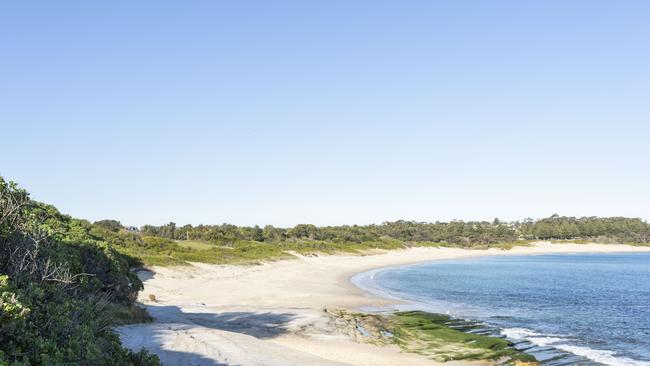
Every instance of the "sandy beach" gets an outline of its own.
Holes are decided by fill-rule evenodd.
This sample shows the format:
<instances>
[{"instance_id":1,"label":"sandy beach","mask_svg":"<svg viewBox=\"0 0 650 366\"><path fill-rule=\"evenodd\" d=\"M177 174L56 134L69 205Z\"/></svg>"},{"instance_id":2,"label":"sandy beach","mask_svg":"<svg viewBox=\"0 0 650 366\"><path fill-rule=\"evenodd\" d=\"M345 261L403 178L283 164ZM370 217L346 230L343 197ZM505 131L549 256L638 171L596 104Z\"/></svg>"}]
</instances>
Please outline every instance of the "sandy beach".
<instances>
[{"instance_id":1,"label":"sandy beach","mask_svg":"<svg viewBox=\"0 0 650 366\"><path fill-rule=\"evenodd\" d=\"M364 255L342 255L303 257L258 265L242 266L197 264L183 267L153 267L150 272L140 272L146 286L139 299L156 320L152 323L125 326L117 328L125 346L135 349L144 347L159 355L165 365L378 365L438 365L439 363L414 354L404 353L396 346L378 346L360 342L362 338L343 329L324 309L339 309L356 310L366 306L381 307L395 302L370 295L352 285L349 280L354 274L372 269L441 259L501 255L528 255L552 253L617 252L649 252L650 248L621 245L577 244L553 244L541 242L529 247L516 247L511 250L470 250L446 248L413 248L405 250L371 253ZM449 362L445 365L477 365L469 362Z\"/></svg>"}]
</instances>

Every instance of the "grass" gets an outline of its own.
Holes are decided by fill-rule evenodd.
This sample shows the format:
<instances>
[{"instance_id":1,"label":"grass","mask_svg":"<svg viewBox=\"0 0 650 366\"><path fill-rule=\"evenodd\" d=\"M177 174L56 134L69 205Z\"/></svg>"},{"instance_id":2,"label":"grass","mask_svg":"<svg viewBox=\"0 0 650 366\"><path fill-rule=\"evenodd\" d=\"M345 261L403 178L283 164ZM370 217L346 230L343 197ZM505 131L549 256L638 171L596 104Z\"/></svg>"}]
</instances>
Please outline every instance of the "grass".
<instances>
[{"instance_id":1,"label":"grass","mask_svg":"<svg viewBox=\"0 0 650 366\"><path fill-rule=\"evenodd\" d=\"M399 240L387 239L358 243L342 243L312 240L298 240L275 242L260 242L241 240L236 240L220 243L211 243L200 241L191 241L183 240L173 241L166 239L151 237L142 237L144 244L117 245L116 248L123 253L138 259L145 265L169 266L174 265L186 265L190 262L199 262L217 264L251 264L282 259L293 258L292 252L305 255L314 254L334 254L338 253L353 254L362 254L368 251L378 249L386 250L407 248L405 244Z\"/></svg>"},{"instance_id":2,"label":"grass","mask_svg":"<svg viewBox=\"0 0 650 366\"><path fill-rule=\"evenodd\" d=\"M457 246L444 243L420 242L405 242L390 238L382 238L377 240L360 242L339 242L303 239L298 239L273 242L261 242L241 240L233 240L221 242L209 242L193 240L178 240L174 241L155 237L142 237L142 243L129 242L123 245L116 245L116 249L127 255L138 259L145 265L171 266L176 265L186 265L190 262L197 262L217 264L251 264L282 259L293 258L293 253L308 255L356 254L361 255L377 250L388 250L405 249L411 247L424 247ZM471 247L471 249L479 249L496 248L507 250L516 245L530 245L527 241L517 241L519 242L495 244Z\"/></svg>"},{"instance_id":3,"label":"grass","mask_svg":"<svg viewBox=\"0 0 650 366\"><path fill-rule=\"evenodd\" d=\"M192 262L197 262L217 264L251 264L293 257L276 246L263 243L244 241L240 241L228 247L207 244L198 242L202 248L210 247L206 249L197 249L198 244L180 245L177 243L166 244L160 247L145 247L141 248L131 247L122 247L117 249L128 255L138 258L146 265L170 266L173 265L186 265Z\"/></svg>"},{"instance_id":4,"label":"grass","mask_svg":"<svg viewBox=\"0 0 650 366\"><path fill-rule=\"evenodd\" d=\"M610 238L587 238L585 239L561 239L563 240L556 239L550 240L550 243L555 244L589 244L593 243L598 244L621 244L633 246L650 246L650 243L643 243L612 239Z\"/></svg>"},{"instance_id":5,"label":"grass","mask_svg":"<svg viewBox=\"0 0 650 366\"><path fill-rule=\"evenodd\" d=\"M285 241L274 243L268 243L286 251L291 251L303 254L312 254L316 253L329 254L345 253L346 254L361 254L365 251L376 250L386 250L403 249L407 247L405 243L398 240L386 238L374 241L367 241L359 243L355 242L336 242L313 240L299 240Z\"/></svg>"},{"instance_id":6,"label":"grass","mask_svg":"<svg viewBox=\"0 0 650 366\"><path fill-rule=\"evenodd\" d=\"M515 247L516 246L520 246L527 247L532 246L533 241L523 240L520 240L516 241L491 244L474 246L469 249L488 249L492 248L504 250L509 250Z\"/></svg>"},{"instance_id":7,"label":"grass","mask_svg":"<svg viewBox=\"0 0 650 366\"><path fill-rule=\"evenodd\" d=\"M628 245L635 246L639 246L643 247L650 246L650 243L637 243L631 242L633 243L625 243Z\"/></svg>"},{"instance_id":8,"label":"grass","mask_svg":"<svg viewBox=\"0 0 650 366\"><path fill-rule=\"evenodd\" d=\"M191 240L175 240L175 241L178 245L182 247L187 248L198 250L206 250L211 249L215 247L215 245L203 241Z\"/></svg>"},{"instance_id":9,"label":"grass","mask_svg":"<svg viewBox=\"0 0 650 366\"><path fill-rule=\"evenodd\" d=\"M595 239L553 239L548 241L552 244L585 244L596 243Z\"/></svg>"}]
</instances>

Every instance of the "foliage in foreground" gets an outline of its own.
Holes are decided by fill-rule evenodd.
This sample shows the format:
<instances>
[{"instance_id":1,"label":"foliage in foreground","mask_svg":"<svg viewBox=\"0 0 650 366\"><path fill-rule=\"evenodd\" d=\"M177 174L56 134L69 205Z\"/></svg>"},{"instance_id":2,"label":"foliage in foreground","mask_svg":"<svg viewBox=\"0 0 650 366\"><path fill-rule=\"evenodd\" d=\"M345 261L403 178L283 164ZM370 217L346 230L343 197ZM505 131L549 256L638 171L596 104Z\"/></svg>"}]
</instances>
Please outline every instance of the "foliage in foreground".
<instances>
[{"instance_id":1,"label":"foliage in foreground","mask_svg":"<svg viewBox=\"0 0 650 366\"><path fill-rule=\"evenodd\" d=\"M158 359L144 351L136 353L122 348L119 338L112 330L115 309L129 309L143 285L129 269L129 264L134 261L115 250L107 243L90 234L90 224L60 214L55 208L32 201L24 190L0 177L0 365L159 365Z\"/></svg>"}]
</instances>

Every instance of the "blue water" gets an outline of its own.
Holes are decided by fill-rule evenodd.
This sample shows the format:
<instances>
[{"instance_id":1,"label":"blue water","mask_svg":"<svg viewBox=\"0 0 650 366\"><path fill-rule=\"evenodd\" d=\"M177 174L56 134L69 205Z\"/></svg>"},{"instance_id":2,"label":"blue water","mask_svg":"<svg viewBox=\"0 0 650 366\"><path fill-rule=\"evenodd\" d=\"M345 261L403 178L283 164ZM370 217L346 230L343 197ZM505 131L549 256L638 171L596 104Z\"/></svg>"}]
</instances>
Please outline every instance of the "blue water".
<instances>
[{"instance_id":1,"label":"blue water","mask_svg":"<svg viewBox=\"0 0 650 366\"><path fill-rule=\"evenodd\" d=\"M650 254L582 254L578 255L550 255L494 257L430 262L422 265L392 268L369 272L356 276L354 281L362 287L394 297L410 300L418 306L434 312L445 313L462 318L482 321L499 329L501 334L513 340L525 340L543 350L548 348L580 356L581 364L610 365L650 365Z\"/></svg>"}]
</instances>

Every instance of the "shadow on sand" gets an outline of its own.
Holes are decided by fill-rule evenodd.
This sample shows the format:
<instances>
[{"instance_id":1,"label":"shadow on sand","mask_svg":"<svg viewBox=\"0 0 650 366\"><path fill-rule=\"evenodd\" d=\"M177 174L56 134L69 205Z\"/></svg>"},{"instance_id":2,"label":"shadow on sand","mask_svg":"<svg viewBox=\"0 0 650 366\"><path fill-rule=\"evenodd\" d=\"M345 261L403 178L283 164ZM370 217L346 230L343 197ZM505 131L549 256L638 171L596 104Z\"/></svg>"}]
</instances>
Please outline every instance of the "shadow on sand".
<instances>
[{"instance_id":1,"label":"shadow on sand","mask_svg":"<svg viewBox=\"0 0 650 366\"><path fill-rule=\"evenodd\" d=\"M148 306L147 309L150 315L154 317L158 323L173 323L191 325L196 325L208 328L245 334L262 339L272 338L288 332L288 324L297 317L295 314L282 312L225 312L217 313L207 312L203 313L199 312L184 312L179 308L175 306Z\"/></svg>"},{"instance_id":2,"label":"shadow on sand","mask_svg":"<svg viewBox=\"0 0 650 366\"><path fill-rule=\"evenodd\" d=\"M281 312L223 312L219 313L205 312L184 312L176 306L155 306L147 306L148 313L155 318L155 322L147 324L133 324L118 328L118 332L126 336L123 340L125 346L137 350L143 347L156 354L163 360L171 361L184 365L217 366L236 366L237 362L231 362L228 356L229 352L223 353L219 350L211 349L207 353L215 352L213 357L198 353L179 351L161 345L165 343L163 339L171 334L189 331L197 326L218 330L243 334L260 339L267 339L276 337L289 331L289 323L297 318L296 314ZM186 337L194 338L193 334L187 334ZM206 343L200 347L210 347ZM238 349L241 345L235 345Z\"/></svg>"}]
</instances>

